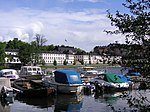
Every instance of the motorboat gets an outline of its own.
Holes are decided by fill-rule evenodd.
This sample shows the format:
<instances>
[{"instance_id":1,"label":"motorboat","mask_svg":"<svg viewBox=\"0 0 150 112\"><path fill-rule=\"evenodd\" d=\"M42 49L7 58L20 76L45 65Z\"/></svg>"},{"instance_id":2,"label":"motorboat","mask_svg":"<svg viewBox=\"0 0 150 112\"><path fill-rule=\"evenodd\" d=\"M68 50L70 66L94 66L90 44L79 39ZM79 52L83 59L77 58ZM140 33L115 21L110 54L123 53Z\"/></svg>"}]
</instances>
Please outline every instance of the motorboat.
<instances>
[{"instance_id":1,"label":"motorboat","mask_svg":"<svg viewBox=\"0 0 150 112\"><path fill-rule=\"evenodd\" d=\"M140 77L142 76L141 73L134 69L129 69L127 73L125 75L130 78L130 79L135 81Z\"/></svg>"},{"instance_id":2,"label":"motorboat","mask_svg":"<svg viewBox=\"0 0 150 112\"><path fill-rule=\"evenodd\" d=\"M15 80L13 84L13 87L18 90L16 96L22 97L26 97L27 99L27 97L31 98L36 97L44 97L52 95L55 93L55 89L52 87L46 87L39 83L35 82L34 81L22 78L18 78L20 79Z\"/></svg>"},{"instance_id":3,"label":"motorboat","mask_svg":"<svg viewBox=\"0 0 150 112\"><path fill-rule=\"evenodd\" d=\"M0 70L0 77L3 77L11 79L9 80L14 80L19 78L19 74L18 74L17 70L13 69L4 69Z\"/></svg>"},{"instance_id":4,"label":"motorboat","mask_svg":"<svg viewBox=\"0 0 150 112\"><path fill-rule=\"evenodd\" d=\"M129 89L129 88L132 84L132 82L128 79L129 78L123 75L121 75L110 73L105 73L103 74L102 74L90 80L90 83L93 84L97 85L102 88L108 89L112 89L110 88L115 89L119 89L117 90L125 89Z\"/></svg>"},{"instance_id":5,"label":"motorboat","mask_svg":"<svg viewBox=\"0 0 150 112\"><path fill-rule=\"evenodd\" d=\"M91 67L87 66L88 67L82 67L81 76L82 81L88 83L86 82L90 82L90 79L95 77L101 74L105 73L105 71L103 70L96 70L96 68L95 67Z\"/></svg>"},{"instance_id":6,"label":"motorboat","mask_svg":"<svg viewBox=\"0 0 150 112\"><path fill-rule=\"evenodd\" d=\"M53 75L48 75L43 77L42 81L44 85L49 87L50 86L55 88L58 93L81 93L84 87L81 80L80 75L80 73L78 73L72 70L55 70L53 73Z\"/></svg>"},{"instance_id":7,"label":"motorboat","mask_svg":"<svg viewBox=\"0 0 150 112\"><path fill-rule=\"evenodd\" d=\"M20 77L24 77L28 79L42 79L42 75L44 75L44 73L41 68L42 67L36 66L22 66L19 74Z\"/></svg>"}]
</instances>

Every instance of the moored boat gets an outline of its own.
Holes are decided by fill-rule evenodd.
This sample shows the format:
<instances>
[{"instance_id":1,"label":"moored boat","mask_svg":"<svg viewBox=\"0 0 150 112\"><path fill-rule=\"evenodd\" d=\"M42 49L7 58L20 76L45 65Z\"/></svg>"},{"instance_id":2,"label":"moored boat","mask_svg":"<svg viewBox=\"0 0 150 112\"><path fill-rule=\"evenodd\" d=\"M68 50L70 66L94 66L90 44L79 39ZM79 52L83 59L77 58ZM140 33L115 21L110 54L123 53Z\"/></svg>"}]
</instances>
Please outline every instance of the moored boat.
<instances>
[{"instance_id":1,"label":"moored boat","mask_svg":"<svg viewBox=\"0 0 150 112\"><path fill-rule=\"evenodd\" d=\"M24 79L18 79L14 81L13 86L13 87L17 89L18 91L17 95L23 97L32 97L30 98L37 97L44 97L52 95L55 93L55 89L51 87L46 87L41 84L35 82L30 80Z\"/></svg>"},{"instance_id":2,"label":"moored boat","mask_svg":"<svg viewBox=\"0 0 150 112\"><path fill-rule=\"evenodd\" d=\"M125 75L131 79L131 80L135 81L142 76L141 73L134 69L129 69L127 73Z\"/></svg>"},{"instance_id":3,"label":"moored boat","mask_svg":"<svg viewBox=\"0 0 150 112\"><path fill-rule=\"evenodd\" d=\"M101 89L102 89L102 88L106 90L125 90L130 88L132 84L131 80L130 82L129 80L126 76L110 73L104 73L106 74L101 74L101 75L92 79L91 78L91 83L95 84L95 87L99 86L97 87Z\"/></svg>"},{"instance_id":4,"label":"moored boat","mask_svg":"<svg viewBox=\"0 0 150 112\"><path fill-rule=\"evenodd\" d=\"M19 76L24 78L32 80L33 79L38 79L36 80L41 79L43 78L41 77L45 74L44 73L41 68L42 67L36 66L22 66L20 71Z\"/></svg>"},{"instance_id":5,"label":"moored boat","mask_svg":"<svg viewBox=\"0 0 150 112\"><path fill-rule=\"evenodd\" d=\"M83 86L80 76L80 74L72 70L58 70L54 71L53 75L45 76L43 79L44 86L45 85L49 87L50 86L55 88L58 93L81 93L83 89L84 86Z\"/></svg>"},{"instance_id":6,"label":"moored boat","mask_svg":"<svg viewBox=\"0 0 150 112\"><path fill-rule=\"evenodd\" d=\"M91 81L90 80L90 79L95 77L101 74L105 73L105 71L103 70L96 70L96 68L94 67L87 66L85 67L80 68L82 69L81 72L81 77L82 81L86 83Z\"/></svg>"},{"instance_id":7,"label":"moored boat","mask_svg":"<svg viewBox=\"0 0 150 112\"><path fill-rule=\"evenodd\" d=\"M4 69L0 70L0 77L3 77L11 79L9 80L14 80L19 78L19 74L18 74L17 70L13 69Z\"/></svg>"}]
</instances>

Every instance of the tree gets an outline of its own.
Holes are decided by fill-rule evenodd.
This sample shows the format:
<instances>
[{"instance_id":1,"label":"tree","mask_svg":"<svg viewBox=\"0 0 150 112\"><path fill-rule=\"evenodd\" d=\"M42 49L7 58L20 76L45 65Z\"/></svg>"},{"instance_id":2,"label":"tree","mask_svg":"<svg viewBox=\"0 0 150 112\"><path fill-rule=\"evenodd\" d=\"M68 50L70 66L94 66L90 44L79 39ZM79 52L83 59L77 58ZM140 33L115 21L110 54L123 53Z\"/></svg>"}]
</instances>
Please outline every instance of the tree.
<instances>
[{"instance_id":1,"label":"tree","mask_svg":"<svg viewBox=\"0 0 150 112\"><path fill-rule=\"evenodd\" d=\"M34 48L34 56L35 64L39 64L40 63L40 59L39 55L42 51L43 44L44 45L47 41L45 37L44 39L44 35L40 34L36 34L35 37L35 42L34 40L31 44Z\"/></svg>"},{"instance_id":2,"label":"tree","mask_svg":"<svg viewBox=\"0 0 150 112\"><path fill-rule=\"evenodd\" d=\"M73 65L76 65L77 61L74 59Z\"/></svg>"},{"instance_id":3,"label":"tree","mask_svg":"<svg viewBox=\"0 0 150 112\"><path fill-rule=\"evenodd\" d=\"M127 0L125 1L127 2L122 5L129 9L130 13L129 14L125 13L122 14L118 11L117 10L115 16L110 13L110 11L108 11L108 17L111 21L111 25L117 27L117 29L113 31L105 31L108 33L113 34L117 34L121 33L121 34L125 35L126 39L126 43L129 45L138 45L142 48L136 48L130 47L128 54L125 55L132 57L132 61L130 58L130 60L126 59L127 64L131 66L131 65L138 66L142 69L139 70L146 76L150 73L149 69L150 65L150 26L150 11L149 13L150 4L149 0ZM140 61L137 61L138 60Z\"/></svg>"},{"instance_id":4,"label":"tree","mask_svg":"<svg viewBox=\"0 0 150 112\"><path fill-rule=\"evenodd\" d=\"M53 65L56 66L57 66L57 61L54 59Z\"/></svg>"},{"instance_id":5,"label":"tree","mask_svg":"<svg viewBox=\"0 0 150 112\"><path fill-rule=\"evenodd\" d=\"M19 41L18 38L14 38L13 40L8 41L6 45L6 49L20 49L20 47L24 44L26 43L24 41L23 43L20 39Z\"/></svg>"},{"instance_id":6,"label":"tree","mask_svg":"<svg viewBox=\"0 0 150 112\"><path fill-rule=\"evenodd\" d=\"M107 33L114 34L118 34L120 33L125 35L126 39L126 43L130 46L128 54L125 55L129 57L126 59L128 65L131 66L131 65L140 67L140 71L145 74L145 76L149 75L150 73L149 69L150 65L150 15L149 8L150 10L150 4L149 0L126 0L126 3L122 4L131 11L130 12L129 14L126 13L122 14L118 11L117 10L115 16L113 15L108 11L108 17L111 21L111 25L117 27L117 30L111 31L106 31ZM149 100L141 94L140 97L141 98L130 97L128 100L129 106L131 107L135 107L139 109L139 111L144 112L148 110L150 110ZM129 58L130 56L130 60Z\"/></svg>"},{"instance_id":7,"label":"tree","mask_svg":"<svg viewBox=\"0 0 150 112\"><path fill-rule=\"evenodd\" d=\"M32 55L33 53L32 48L30 44L26 43L27 44L22 45L19 50L18 55L19 58L22 64L25 65L32 61Z\"/></svg>"},{"instance_id":8,"label":"tree","mask_svg":"<svg viewBox=\"0 0 150 112\"><path fill-rule=\"evenodd\" d=\"M4 43L0 42L0 67L1 69L3 65L4 67L5 59L5 55L6 57L5 51L6 43Z\"/></svg>"},{"instance_id":9,"label":"tree","mask_svg":"<svg viewBox=\"0 0 150 112\"><path fill-rule=\"evenodd\" d=\"M69 64L68 63L66 60L66 58L63 63L65 65Z\"/></svg>"},{"instance_id":10,"label":"tree","mask_svg":"<svg viewBox=\"0 0 150 112\"><path fill-rule=\"evenodd\" d=\"M83 59L79 62L83 65L84 65L84 61Z\"/></svg>"}]
</instances>

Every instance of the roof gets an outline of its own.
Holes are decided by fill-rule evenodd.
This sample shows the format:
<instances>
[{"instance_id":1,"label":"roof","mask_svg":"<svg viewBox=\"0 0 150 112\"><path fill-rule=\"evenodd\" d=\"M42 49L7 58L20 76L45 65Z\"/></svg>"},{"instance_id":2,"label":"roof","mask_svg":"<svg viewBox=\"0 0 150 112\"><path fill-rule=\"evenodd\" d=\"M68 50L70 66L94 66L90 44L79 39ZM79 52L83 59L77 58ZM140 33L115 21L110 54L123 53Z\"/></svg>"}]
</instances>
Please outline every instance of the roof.
<instances>
[{"instance_id":1,"label":"roof","mask_svg":"<svg viewBox=\"0 0 150 112\"><path fill-rule=\"evenodd\" d=\"M80 76L81 75L73 70L57 70L54 72L55 76L55 80L60 81L60 79L62 83L63 81L62 80L64 80L65 83L66 81L70 84L81 84L82 82ZM61 76L61 79L60 78Z\"/></svg>"}]
</instances>

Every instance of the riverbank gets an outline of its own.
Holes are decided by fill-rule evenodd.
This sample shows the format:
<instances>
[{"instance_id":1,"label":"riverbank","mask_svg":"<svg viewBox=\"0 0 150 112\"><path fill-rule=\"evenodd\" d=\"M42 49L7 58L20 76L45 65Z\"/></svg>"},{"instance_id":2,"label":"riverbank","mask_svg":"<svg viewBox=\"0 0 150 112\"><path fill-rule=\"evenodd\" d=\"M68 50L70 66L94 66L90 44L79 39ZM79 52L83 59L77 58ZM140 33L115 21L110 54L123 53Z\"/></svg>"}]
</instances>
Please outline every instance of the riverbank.
<instances>
[{"instance_id":1,"label":"riverbank","mask_svg":"<svg viewBox=\"0 0 150 112\"><path fill-rule=\"evenodd\" d=\"M93 67L99 68L112 67L120 67L120 65L104 64L90 64L84 65L78 64L80 65L59 65L55 66L53 65L45 66L41 66L41 68L46 68L44 69L49 68L76 68L88 66Z\"/></svg>"}]
</instances>

